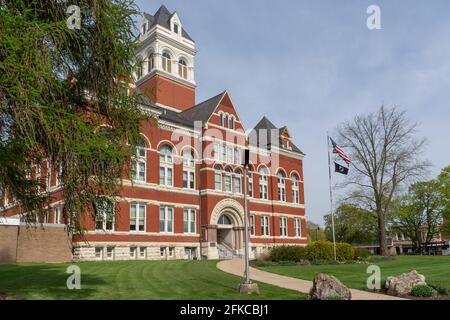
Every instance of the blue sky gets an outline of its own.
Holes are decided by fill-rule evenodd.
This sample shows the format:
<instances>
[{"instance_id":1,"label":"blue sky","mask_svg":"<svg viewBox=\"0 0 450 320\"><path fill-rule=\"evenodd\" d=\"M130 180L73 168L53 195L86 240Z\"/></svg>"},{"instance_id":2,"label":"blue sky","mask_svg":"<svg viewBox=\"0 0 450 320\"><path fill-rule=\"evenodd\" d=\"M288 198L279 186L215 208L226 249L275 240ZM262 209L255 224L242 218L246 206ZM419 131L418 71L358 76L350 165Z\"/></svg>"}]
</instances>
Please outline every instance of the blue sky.
<instances>
[{"instance_id":1,"label":"blue sky","mask_svg":"<svg viewBox=\"0 0 450 320\"><path fill-rule=\"evenodd\" d=\"M435 175L445 166L450 164L450 45L450 2L446 0L421 1L415 0L366 1L362 0L312 0L308 1L290 0L186 0L136 1L142 10L152 14L164 3L170 11L177 11L185 28L196 42L198 52L196 62L197 102L202 101L228 88L246 129L252 128L264 114L277 126L287 125L297 145L307 154L304 161L305 196L307 215L310 220L323 224L323 215L329 212L326 131L332 132L340 122L353 118L354 114L375 111L381 104L398 106L406 111L411 121L420 123L418 135L428 138L427 148L423 157L433 164L430 177ZM381 30L370 30L366 27L367 7L373 3L381 7Z\"/></svg>"}]
</instances>

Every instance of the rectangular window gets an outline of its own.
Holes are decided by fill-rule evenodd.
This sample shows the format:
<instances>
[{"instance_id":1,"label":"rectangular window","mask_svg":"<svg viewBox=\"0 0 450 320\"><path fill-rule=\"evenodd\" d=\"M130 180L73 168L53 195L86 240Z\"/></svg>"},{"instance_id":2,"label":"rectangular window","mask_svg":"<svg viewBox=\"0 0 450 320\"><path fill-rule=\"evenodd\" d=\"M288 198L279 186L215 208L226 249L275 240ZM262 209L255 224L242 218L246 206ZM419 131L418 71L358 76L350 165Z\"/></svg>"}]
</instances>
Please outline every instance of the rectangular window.
<instances>
[{"instance_id":1,"label":"rectangular window","mask_svg":"<svg viewBox=\"0 0 450 320\"><path fill-rule=\"evenodd\" d=\"M54 223L57 224L61 224L61 222L62 212L61 207L56 207L54 211Z\"/></svg>"},{"instance_id":2,"label":"rectangular window","mask_svg":"<svg viewBox=\"0 0 450 320\"><path fill-rule=\"evenodd\" d=\"M96 259L102 259L103 257L103 247L95 247L95 255Z\"/></svg>"},{"instance_id":3,"label":"rectangular window","mask_svg":"<svg viewBox=\"0 0 450 320\"><path fill-rule=\"evenodd\" d=\"M174 247L169 247L169 257L173 257L174 253Z\"/></svg>"},{"instance_id":4,"label":"rectangular window","mask_svg":"<svg viewBox=\"0 0 450 320\"><path fill-rule=\"evenodd\" d=\"M232 191L232 187L231 176L230 174L226 174L225 177L225 190L226 192L230 192Z\"/></svg>"},{"instance_id":5,"label":"rectangular window","mask_svg":"<svg viewBox=\"0 0 450 320\"><path fill-rule=\"evenodd\" d=\"M300 218L295 218L294 222L295 236L297 237L301 237L301 223Z\"/></svg>"},{"instance_id":6,"label":"rectangular window","mask_svg":"<svg viewBox=\"0 0 450 320\"><path fill-rule=\"evenodd\" d=\"M139 254L140 258L141 258L145 259L146 257L147 248L145 247L139 247Z\"/></svg>"},{"instance_id":7,"label":"rectangular window","mask_svg":"<svg viewBox=\"0 0 450 320\"><path fill-rule=\"evenodd\" d=\"M171 233L173 233L173 208L169 207L160 207L160 232Z\"/></svg>"},{"instance_id":8,"label":"rectangular window","mask_svg":"<svg viewBox=\"0 0 450 320\"><path fill-rule=\"evenodd\" d=\"M174 31L177 35L179 32L179 28L177 24L174 24Z\"/></svg>"},{"instance_id":9,"label":"rectangular window","mask_svg":"<svg viewBox=\"0 0 450 320\"><path fill-rule=\"evenodd\" d=\"M241 193L241 175L236 175L234 178L234 192L237 193Z\"/></svg>"},{"instance_id":10,"label":"rectangular window","mask_svg":"<svg viewBox=\"0 0 450 320\"><path fill-rule=\"evenodd\" d=\"M242 165L243 162L241 156L241 149L237 147L235 149L235 164L240 165Z\"/></svg>"},{"instance_id":11,"label":"rectangular window","mask_svg":"<svg viewBox=\"0 0 450 320\"><path fill-rule=\"evenodd\" d=\"M287 236L287 218L285 217L280 217L280 236Z\"/></svg>"},{"instance_id":12,"label":"rectangular window","mask_svg":"<svg viewBox=\"0 0 450 320\"><path fill-rule=\"evenodd\" d=\"M214 143L213 148L214 154L213 156L214 160L219 161L220 161L220 160L219 144L218 143Z\"/></svg>"},{"instance_id":13,"label":"rectangular window","mask_svg":"<svg viewBox=\"0 0 450 320\"><path fill-rule=\"evenodd\" d=\"M248 174L248 188L247 192L248 190L248 195L249 197L253 197L253 181L252 174L250 171Z\"/></svg>"},{"instance_id":14,"label":"rectangular window","mask_svg":"<svg viewBox=\"0 0 450 320\"><path fill-rule=\"evenodd\" d=\"M194 209L184 209L184 233L195 234L196 232L196 210Z\"/></svg>"},{"instance_id":15,"label":"rectangular window","mask_svg":"<svg viewBox=\"0 0 450 320\"><path fill-rule=\"evenodd\" d=\"M225 162L226 161L227 153L227 149L225 144L222 144L221 149L221 161Z\"/></svg>"},{"instance_id":16,"label":"rectangular window","mask_svg":"<svg viewBox=\"0 0 450 320\"><path fill-rule=\"evenodd\" d=\"M165 257L166 255L166 247L160 247L160 255L161 257Z\"/></svg>"},{"instance_id":17,"label":"rectangular window","mask_svg":"<svg viewBox=\"0 0 450 320\"><path fill-rule=\"evenodd\" d=\"M114 226L114 206L115 206L113 201L108 199L104 199L99 201L98 201L96 205L96 230L103 230L112 231Z\"/></svg>"},{"instance_id":18,"label":"rectangular window","mask_svg":"<svg viewBox=\"0 0 450 320\"><path fill-rule=\"evenodd\" d=\"M114 247L107 247L107 255L106 255L108 259L114 259Z\"/></svg>"},{"instance_id":19,"label":"rectangular window","mask_svg":"<svg viewBox=\"0 0 450 320\"><path fill-rule=\"evenodd\" d=\"M250 235L254 236L255 234L255 217L256 216L252 215L250 217Z\"/></svg>"},{"instance_id":20,"label":"rectangular window","mask_svg":"<svg viewBox=\"0 0 450 320\"><path fill-rule=\"evenodd\" d=\"M145 231L145 226L146 206L143 204L131 204L130 209L130 231Z\"/></svg>"},{"instance_id":21,"label":"rectangular window","mask_svg":"<svg viewBox=\"0 0 450 320\"><path fill-rule=\"evenodd\" d=\"M229 146L227 146L227 151L226 149L227 155L227 157L226 162L231 163L233 163L233 147Z\"/></svg>"},{"instance_id":22,"label":"rectangular window","mask_svg":"<svg viewBox=\"0 0 450 320\"><path fill-rule=\"evenodd\" d=\"M130 247L130 258L136 258L136 247Z\"/></svg>"},{"instance_id":23,"label":"rectangular window","mask_svg":"<svg viewBox=\"0 0 450 320\"><path fill-rule=\"evenodd\" d=\"M270 235L269 226L269 216L261 216L261 235L265 236L269 236Z\"/></svg>"},{"instance_id":24,"label":"rectangular window","mask_svg":"<svg viewBox=\"0 0 450 320\"><path fill-rule=\"evenodd\" d=\"M216 171L215 174L215 190L220 191L222 191L222 175L220 171Z\"/></svg>"}]
</instances>

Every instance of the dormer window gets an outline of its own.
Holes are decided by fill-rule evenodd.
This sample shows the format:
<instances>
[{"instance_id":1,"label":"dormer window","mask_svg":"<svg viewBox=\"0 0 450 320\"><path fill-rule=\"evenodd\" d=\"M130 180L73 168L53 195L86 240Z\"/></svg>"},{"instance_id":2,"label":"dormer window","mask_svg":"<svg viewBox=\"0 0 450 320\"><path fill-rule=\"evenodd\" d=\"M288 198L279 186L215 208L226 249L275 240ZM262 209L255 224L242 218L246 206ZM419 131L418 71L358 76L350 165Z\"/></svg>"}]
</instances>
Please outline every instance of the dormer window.
<instances>
[{"instance_id":1,"label":"dormer window","mask_svg":"<svg viewBox=\"0 0 450 320\"><path fill-rule=\"evenodd\" d=\"M229 127L230 129L234 129L234 118L232 115L230 118L230 122Z\"/></svg>"},{"instance_id":2,"label":"dormer window","mask_svg":"<svg viewBox=\"0 0 450 320\"><path fill-rule=\"evenodd\" d=\"M178 24L174 24L174 33L178 34L179 32L179 28Z\"/></svg>"},{"instance_id":3,"label":"dormer window","mask_svg":"<svg viewBox=\"0 0 450 320\"><path fill-rule=\"evenodd\" d=\"M142 34L144 35L146 33L147 29L147 23L144 23L142 27Z\"/></svg>"}]
</instances>

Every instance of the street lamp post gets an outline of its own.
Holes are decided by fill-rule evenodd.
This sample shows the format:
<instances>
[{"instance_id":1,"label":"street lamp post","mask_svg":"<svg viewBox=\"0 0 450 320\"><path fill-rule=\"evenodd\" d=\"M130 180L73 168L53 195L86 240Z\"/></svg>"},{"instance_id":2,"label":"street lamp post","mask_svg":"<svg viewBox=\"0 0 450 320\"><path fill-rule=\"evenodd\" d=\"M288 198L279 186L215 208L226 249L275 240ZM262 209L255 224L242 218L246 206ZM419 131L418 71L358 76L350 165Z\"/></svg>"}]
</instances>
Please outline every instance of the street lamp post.
<instances>
[{"instance_id":1,"label":"street lamp post","mask_svg":"<svg viewBox=\"0 0 450 320\"><path fill-rule=\"evenodd\" d=\"M239 285L239 292L248 294L255 293L259 293L259 289L257 284L252 282L250 278L249 255L249 235L248 216L247 193L247 181L249 158L249 149L246 149L245 152L244 163L243 167L244 177L244 235L244 265L245 263L244 272L244 277L242 281Z\"/></svg>"}]
</instances>

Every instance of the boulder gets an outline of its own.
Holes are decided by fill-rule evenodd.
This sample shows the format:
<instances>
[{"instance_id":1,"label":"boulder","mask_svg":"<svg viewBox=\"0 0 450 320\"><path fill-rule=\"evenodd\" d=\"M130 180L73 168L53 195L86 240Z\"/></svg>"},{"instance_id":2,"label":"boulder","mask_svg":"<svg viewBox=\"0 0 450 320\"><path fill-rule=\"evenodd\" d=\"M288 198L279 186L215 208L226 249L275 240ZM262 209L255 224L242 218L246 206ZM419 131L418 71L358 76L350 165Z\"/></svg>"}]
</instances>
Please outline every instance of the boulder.
<instances>
[{"instance_id":1,"label":"boulder","mask_svg":"<svg viewBox=\"0 0 450 320\"><path fill-rule=\"evenodd\" d=\"M385 287L387 290L387 294L395 296L401 296L409 294L412 288L417 285L427 285L425 281L425 276L420 274L415 270L408 273L404 273L397 277L392 276L387 278L385 283Z\"/></svg>"},{"instance_id":2,"label":"boulder","mask_svg":"<svg viewBox=\"0 0 450 320\"><path fill-rule=\"evenodd\" d=\"M334 299L351 300L351 293L349 289L344 285L335 277L330 275L322 274L318 274L313 281L313 286L310 292L309 297L310 300L321 300Z\"/></svg>"}]
</instances>

